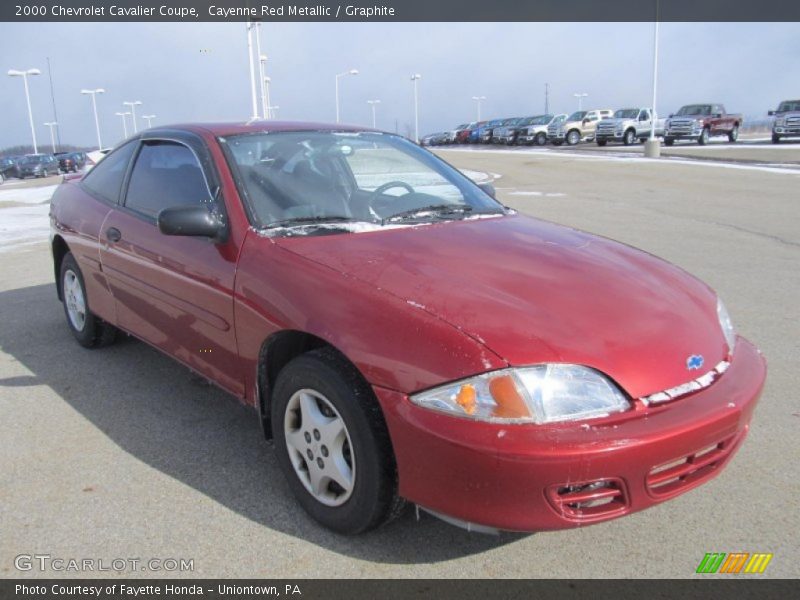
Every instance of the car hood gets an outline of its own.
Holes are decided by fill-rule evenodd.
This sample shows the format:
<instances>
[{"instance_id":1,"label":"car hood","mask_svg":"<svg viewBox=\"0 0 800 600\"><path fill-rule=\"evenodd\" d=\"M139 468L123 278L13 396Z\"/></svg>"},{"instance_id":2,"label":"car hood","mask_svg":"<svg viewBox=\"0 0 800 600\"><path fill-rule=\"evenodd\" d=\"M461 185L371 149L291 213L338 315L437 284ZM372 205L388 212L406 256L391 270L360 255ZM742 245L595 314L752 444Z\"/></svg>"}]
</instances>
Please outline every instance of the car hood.
<instances>
[{"instance_id":1,"label":"car hood","mask_svg":"<svg viewBox=\"0 0 800 600\"><path fill-rule=\"evenodd\" d=\"M370 232L275 239L284 248L343 273L345 282L353 277L406 301L409 310L422 310L433 314L489 348L513 366L559 361L587 365L607 374L635 398L678 386L704 373L726 358L727 348L716 314L716 296L708 286L667 262L617 242L528 217L517 215ZM694 355L704 356L703 369L687 371L687 359Z\"/></svg>"}]
</instances>

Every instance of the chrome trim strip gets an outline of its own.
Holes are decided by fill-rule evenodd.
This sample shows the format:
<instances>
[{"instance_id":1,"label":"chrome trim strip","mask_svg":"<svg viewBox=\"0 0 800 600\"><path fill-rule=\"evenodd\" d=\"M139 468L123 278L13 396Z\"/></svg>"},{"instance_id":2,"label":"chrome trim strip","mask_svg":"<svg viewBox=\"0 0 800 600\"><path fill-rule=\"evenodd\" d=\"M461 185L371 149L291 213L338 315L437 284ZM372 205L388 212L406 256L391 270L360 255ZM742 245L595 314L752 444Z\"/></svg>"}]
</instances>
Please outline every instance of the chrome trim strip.
<instances>
[{"instance_id":1,"label":"chrome trim strip","mask_svg":"<svg viewBox=\"0 0 800 600\"><path fill-rule=\"evenodd\" d=\"M703 375L695 379L675 387L638 398L646 405L657 404L669 401L700 390L708 387L729 368L730 362L724 359L712 369Z\"/></svg>"}]
</instances>

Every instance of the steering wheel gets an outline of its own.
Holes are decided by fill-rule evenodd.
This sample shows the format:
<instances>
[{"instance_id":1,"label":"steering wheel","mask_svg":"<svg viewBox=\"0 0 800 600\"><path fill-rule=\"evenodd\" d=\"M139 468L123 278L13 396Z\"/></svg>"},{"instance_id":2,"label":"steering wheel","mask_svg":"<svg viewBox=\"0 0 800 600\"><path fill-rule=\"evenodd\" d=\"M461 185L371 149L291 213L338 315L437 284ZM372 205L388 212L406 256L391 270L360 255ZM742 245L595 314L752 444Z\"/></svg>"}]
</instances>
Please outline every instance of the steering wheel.
<instances>
[{"instance_id":1,"label":"steering wheel","mask_svg":"<svg viewBox=\"0 0 800 600\"><path fill-rule=\"evenodd\" d=\"M402 181L390 181L383 184L376 188L373 192L374 195L379 195L384 193L388 190L397 187L401 187L405 189L408 193L414 193L415 191L413 187L407 183Z\"/></svg>"}]
</instances>

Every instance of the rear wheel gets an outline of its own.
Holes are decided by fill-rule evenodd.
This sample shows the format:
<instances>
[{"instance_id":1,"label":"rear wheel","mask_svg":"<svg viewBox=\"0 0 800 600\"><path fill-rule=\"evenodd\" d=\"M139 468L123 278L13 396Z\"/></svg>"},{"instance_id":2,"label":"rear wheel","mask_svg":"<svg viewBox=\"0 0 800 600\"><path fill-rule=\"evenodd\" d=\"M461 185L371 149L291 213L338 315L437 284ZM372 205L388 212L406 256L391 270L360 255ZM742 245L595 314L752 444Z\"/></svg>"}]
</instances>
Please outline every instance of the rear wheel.
<instances>
[{"instance_id":1,"label":"rear wheel","mask_svg":"<svg viewBox=\"0 0 800 600\"><path fill-rule=\"evenodd\" d=\"M117 329L101 320L89 310L88 301L82 274L72 253L67 253L62 260L59 281L67 323L78 342L86 348L102 347L110 344L116 339Z\"/></svg>"},{"instance_id":2,"label":"rear wheel","mask_svg":"<svg viewBox=\"0 0 800 600\"><path fill-rule=\"evenodd\" d=\"M739 134L739 126L735 125L728 135L729 142L734 143L738 140Z\"/></svg>"},{"instance_id":3,"label":"rear wheel","mask_svg":"<svg viewBox=\"0 0 800 600\"><path fill-rule=\"evenodd\" d=\"M403 505L397 494L397 477L394 456L382 412L371 389L351 364L332 349L321 349L299 356L283 368L276 379L271 406L271 420L278 461L297 500L312 517L328 528L343 534L357 534L379 526L398 514Z\"/></svg>"},{"instance_id":4,"label":"rear wheel","mask_svg":"<svg viewBox=\"0 0 800 600\"><path fill-rule=\"evenodd\" d=\"M698 139L698 144L702 146L707 144L709 140L709 130L708 128L704 128L700 135Z\"/></svg>"}]
</instances>

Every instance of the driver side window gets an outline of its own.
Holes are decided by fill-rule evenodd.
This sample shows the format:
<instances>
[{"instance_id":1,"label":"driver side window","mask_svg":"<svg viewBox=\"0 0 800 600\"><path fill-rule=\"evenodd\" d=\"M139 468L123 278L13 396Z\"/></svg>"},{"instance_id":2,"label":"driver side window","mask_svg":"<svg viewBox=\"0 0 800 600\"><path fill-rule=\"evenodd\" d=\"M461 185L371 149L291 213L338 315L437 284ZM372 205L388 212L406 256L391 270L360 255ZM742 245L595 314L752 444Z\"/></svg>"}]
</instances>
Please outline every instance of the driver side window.
<instances>
[{"instance_id":1,"label":"driver side window","mask_svg":"<svg viewBox=\"0 0 800 600\"><path fill-rule=\"evenodd\" d=\"M155 218L161 210L171 207L212 203L213 199L201 167L194 153L185 145L170 141L144 141L133 168L125 200L125 206L148 217Z\"/></svg>"}]
</instances>

